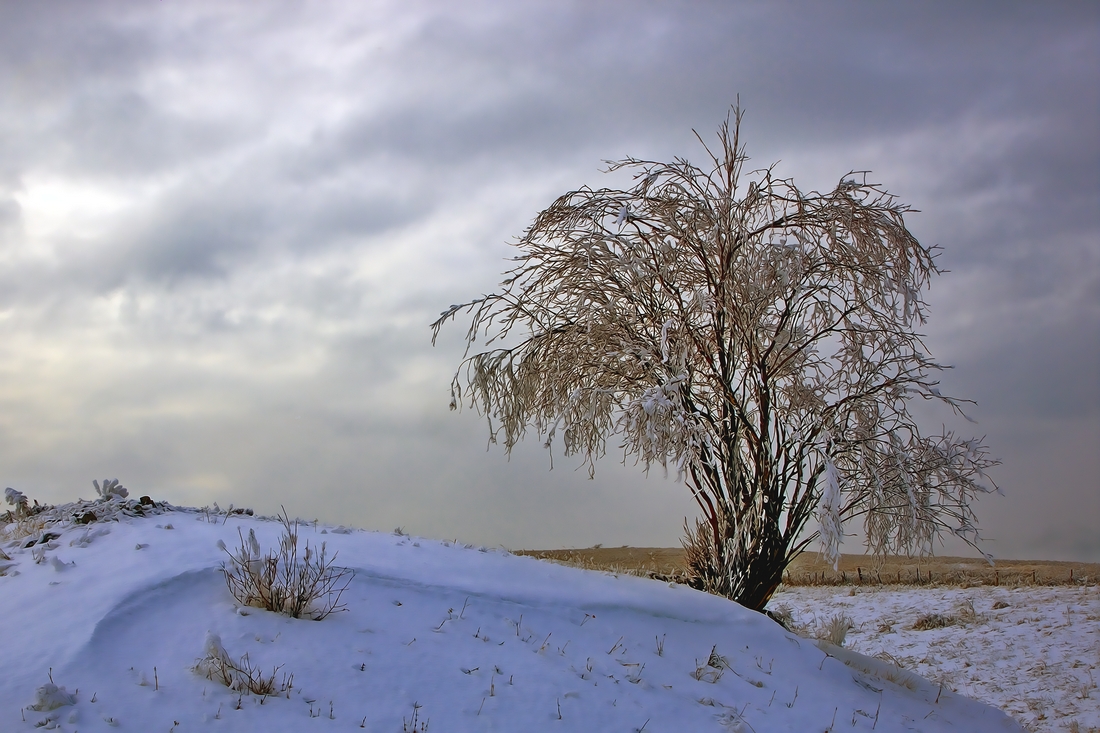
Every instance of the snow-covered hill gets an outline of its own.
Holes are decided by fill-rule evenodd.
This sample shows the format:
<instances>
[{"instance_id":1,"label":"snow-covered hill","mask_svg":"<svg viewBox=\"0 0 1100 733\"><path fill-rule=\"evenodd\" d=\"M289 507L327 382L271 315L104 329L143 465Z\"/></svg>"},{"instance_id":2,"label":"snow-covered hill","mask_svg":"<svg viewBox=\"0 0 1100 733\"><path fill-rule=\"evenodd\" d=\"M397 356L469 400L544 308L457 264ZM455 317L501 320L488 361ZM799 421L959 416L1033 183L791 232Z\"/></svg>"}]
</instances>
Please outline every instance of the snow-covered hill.
<instances>
[{"instance_id":1,"label":"snow-covered hill","mask_svg":"<svg viewBox=\"0 0 1100 733\"><path fill-rule=\"evenodd\" d=\"M130 516L136 503L117 497L97 504L97 521L81 526L69 520L87 506L53 510L61 520L1 546L11 561L0 559L0 616L3 622L0 730L33 730L37 726L74 731L409 731L646 731L997 731L1019 731L1019 726L1002 713L881 662L794 636L767 618L725 600L657 581L579 570L490 550L403 536L304 525L300 539L339 553L335 564L355 571L342 600L348 609L317 622L237 606L219 570L228 557L218 546L219 539L232 549L253 528L262 547L277 549L283 529L278 522L236 514L228 516L163 506L143 510L150 516ZM247 661L288 688L268 697L237 693L195 671L214 634L230 659Z\"/></svg>"}]
</instances>

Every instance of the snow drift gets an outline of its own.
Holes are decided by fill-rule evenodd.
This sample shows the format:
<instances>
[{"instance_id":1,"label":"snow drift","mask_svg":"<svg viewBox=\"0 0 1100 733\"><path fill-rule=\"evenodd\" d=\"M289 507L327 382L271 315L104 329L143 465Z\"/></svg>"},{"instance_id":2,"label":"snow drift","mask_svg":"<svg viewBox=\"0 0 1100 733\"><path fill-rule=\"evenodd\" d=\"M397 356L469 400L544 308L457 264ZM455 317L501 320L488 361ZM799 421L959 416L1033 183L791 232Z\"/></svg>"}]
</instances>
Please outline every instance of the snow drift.
<instances>
[{"instance_id":1,"label":"snow drift","mask_svg":"<svg viewBox=\"0 0 1100 733\"><path fill-rule=\"evenodd\" d=\"M251 528L264 548L280 546L280 523L240 514L220 515L112 497L59 509L32 534L0 545L11 559L0 571L0 618L4 618L4 683L0 688L0 729L9 730L260 731L344 730L399 731L756 731L1019 731L1005 714L873 659L794 636L766 617L723 599L661 582L563 567L498 551L408 537L307 525L300 531L314 545L326 542L338 565L355 573L342 598L348 610L315 622L236 605L220 570L228 557L218 544L235 545ZM270 694L255 694L209 674L210 660L243 665L273 682Z\"/></svg>"}]
</instances>

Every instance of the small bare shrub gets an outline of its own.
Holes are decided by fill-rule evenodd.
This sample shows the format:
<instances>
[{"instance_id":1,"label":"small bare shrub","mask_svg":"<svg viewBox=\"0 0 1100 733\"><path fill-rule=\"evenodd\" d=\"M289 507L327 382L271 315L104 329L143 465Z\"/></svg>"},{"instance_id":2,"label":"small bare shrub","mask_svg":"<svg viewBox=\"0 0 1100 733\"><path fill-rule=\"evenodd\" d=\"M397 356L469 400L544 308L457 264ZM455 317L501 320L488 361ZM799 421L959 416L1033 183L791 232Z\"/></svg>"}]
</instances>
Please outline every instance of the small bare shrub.
<instances>
[{"instance_id":1,"label":"small bare shrub","mask_svg":"<svg viewBox=\"0 0 1100 733\"><path fill-rule=\"evenodd\" d=\"M30 710L41 712L52 711L62 707L76 704L76 693L69 693L64 686L60 687L53 683L51 675L51 682L37 688L35 694L35 702L27 706Z\"/></svg>"},{"instance_id":2,"label":"small bare shrub","mask_svg":"<svg viewBox=\"0 0 1100 733\"><path fill-rule=\"evenodd\" d=\"M230 552L220 540L219 545L229 556L230 560L222 569L229 592L241 604L284 614L293 618L309 617L314 620L320 620L347 607L339 601L354 575L351 569L333 566L336 554L328 558L326 544L317 553L306 541L303 553L298 552L298 521L291 522L284 509L280 518L284 531L278 552L263 554L253 530L249 531L247 539L238 530L241 542L235 552Z\"/></svg>"},{"instance_id":3,"label":"small bare shrub","mask_svg":"<svg viewBox=\"0 0 1100 733\"><path fill-rule=\"evenodd\" d=\"M129 493L128 489L121 485L118 479L104 479L102 488L97 480L93 480L93 484L101 499L108 501L116 497L120 499L124 499L128 497Z\"/></svg>"},{"instance_id":4,"label":"small bare shrub","mask_svg":"<svg viewBox=\"0 0 1100 733\"><path fill-rule=\"evenodd\" d=\"M713 684L718 682L724 674L724 670L713 668L707 665L697 665L692 675L696 680L706 682Z\"/></svg>"},{"instance_id":5,"label":"small bare shrub","mask_svg":"<svg viewBox=\"0 0 1100 733\"><path fill-rule=\"evenodd\" d=\"M265 675L259 668L251 663L246 652L237 662L231 659L217 634L208 633L203 657L198 660L193 668L195 672L236 692L264 696L285 693L292 685L293 677L284 675L282 681L277 681L279 666L274 667L269 675Z\"/></svg>"},{"instance_id":6,"label":"small bare shrub","mask_svg":"<svg viewBox=\"0 0 1100 733\"><path fill-rule=\"evenodd\" d=\"M724 656L717 653L715 644L712 649L708 658L707 665L713 668L720 669L727 669L731 668L729 660Z\"/></svg>"},{"instance_id":7,"label":"small bare shrub","mask_svg":"<svg viewBox=\"0 0 1100 733\"><path fill-rule=\"evenodd\" d=\"M17 519L0 528L0 542L12 542L31 537L30 544L36 544L41 537L44 530L50 523L49 518L39 515L32 515Z\"/></svg>"},{"instance_id":8,"label":"small bare shrub","mask_svg":"<svg viewBox=\"0 0 1100 733\"><path fill-rule=\"evenodd\" d=\"M27 497L21 492L9 487L5 489L5 502L14 507L9 513L12 519L17 519L30 515Z\"/></svg>"},{"instance_id":9,"label":"small bare shrub","mask_svg":"<svg viewBox=\"0 0 1100 733\"><path fill-rule=\"evenodd\" d=\"M419 711L423 706L414 701L412 715L410 719L406 719L402 716L402 729L403 733L427 733L428 727L428 721L419 718Z\"/></svg>"},{"instance_id":10,"label":"small bare shrub","mask_svg":"<svg viewBox=\"0 0 1100 733\"><path fill-rule=\"evenodd\" d=\"M47 518L38 516L53 507L46 505L42 505L35 499L32 506L25 495L21 492L9 487L5 489L5 501L13 508L0 515L0 541L6 542L22 538L39 532L47 525Z\"/></svg>"}]
</instances>

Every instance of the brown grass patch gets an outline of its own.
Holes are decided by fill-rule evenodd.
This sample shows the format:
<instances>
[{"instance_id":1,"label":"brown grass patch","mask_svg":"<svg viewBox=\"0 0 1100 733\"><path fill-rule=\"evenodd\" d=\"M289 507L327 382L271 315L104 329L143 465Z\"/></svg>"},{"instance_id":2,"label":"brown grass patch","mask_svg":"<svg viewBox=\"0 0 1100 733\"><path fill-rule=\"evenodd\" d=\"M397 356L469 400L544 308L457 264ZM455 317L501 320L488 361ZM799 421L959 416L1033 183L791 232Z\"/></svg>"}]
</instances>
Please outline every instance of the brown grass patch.
<instances>
[{"instance_id":1,"label":"brown grass patch","mask_svg":"<svg viewBox=\"0 0 1100 733\"><path fill-rule=\"evenodd\" d=\"M920 616L913 624L912 629L917 630L927 630L950 627L959 623L959 619L953 615L945 614L932 613Z\"/></svg>"},{"instance_id":2,"label":"brown grass patch","mask_svg":"<svg viewBox=\"0 0 1100 733\"><path fill-rule=\"evenodd\" d=\"M1008 586L1096 584L1100 578L1100 563L1024 560L999 560L992 568L984 559L948 556L921 558L889 557L877 565L872 557L865 555L843 555L836 570L814 553L803 553L784 573L784 583L788 585L994 585ZM680 548L593 547L581 549L541 550L521 550L514 553L589 569L646 576L669 581L680 581L685 575L684 551Z\"/></svg>"}]
</instances>

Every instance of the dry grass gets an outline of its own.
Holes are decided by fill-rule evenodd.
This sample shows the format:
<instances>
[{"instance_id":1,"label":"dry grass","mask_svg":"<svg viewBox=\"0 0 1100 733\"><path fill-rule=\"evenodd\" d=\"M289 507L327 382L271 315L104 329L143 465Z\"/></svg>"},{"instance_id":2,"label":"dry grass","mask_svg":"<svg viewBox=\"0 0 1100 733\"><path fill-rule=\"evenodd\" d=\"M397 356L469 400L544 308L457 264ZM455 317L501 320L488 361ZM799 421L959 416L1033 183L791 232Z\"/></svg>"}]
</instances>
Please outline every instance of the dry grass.
<instances>
[{"instance_id":1,"label":"dry grass","mask_svg":"<svg viewBox=\"0 0 1100 733\"><path fill-rule=\"evenodd\" d=\"M53 518L47 515L39 514L17 518L10 514L2 519L11 519L0 526L0 543L5 544L40 534L46 527L53 523Z\"/></svg>"},{"instance_id":2,"label":"dry grass","mask_svg":"<svg viewBox=\"0 0 1100 733\"><path fill-rule=\"evenodd\" d=\"M513 554L530 556L575 567L621 574L630 574L672 581L686 579L686 568L684 562L684 550L680 548L606 548L598 547L579 549L547 550L518 550Z\"/></svg>"},{"instance_id":3,"label":"dry grass","mask_svg":"<svg viewBox=\"0 0 1100 733\"><path fill-rule=\"evenodd\" d=\"M235 661L230 658L216 635L210 634L207 639L205 653L196 663L193 671L236 692L261 696L268 696L287 692L293 686L293 675L283 675L281 682L277 679L279 667L274 667L269 674L263 673L259 667L251 663L247 653Z\"/></svg>"},{"instance_id":4,"label":"dry grass","mask_svg":"<svg viewBox=\"0 0 1100 733\"><path fill-rule=\"evenodd\" d=\"M865 555L842 555L836 572L814 553L804 553L788 568L784 576L785 585L944 585L961 586L996 585L1012 587L1038 585L1074 585L1095 583L1100 576L1100 563L1018 560L998 560L993 568L982 558L944 557L915 558L889 557L877 567L872 557ZM515 553L589 569L651 577L668 581L682 581L685 576L684 551L680 548L612 548L595 547L583 549L544 550L522 550Z\"/></svg>"},{"instance_id":5,"label":"dry grass","mask_svg":"<svg viewBox=\"0 0 1100 733\"><path fill-rule=\"evenodd\" d=\"M843 646L847 635L848 630L854 627L854 622L850 617L842 613L839 613L822 623L818 631L815 635L815 638L823 640L839 647Z\"/></svg>"},{"instance_id":6,"label":"dry grass","mask_svg":"<svg viewBox=\"0 0 1100 733\"><path fill-rule=\"evenodd\" d=\"M298 522L289 520L285 510L280 519L284 529L279 551L262 552L253 530L249 530L248 537L240 536L240 546L233 553L219 543L231 560L222 568L226 583L234 598L241 604L284 614L293 618L308 617L318 621L347 607L339 600L354 576L351 570L333 565L336 555L328 557L325 542L318 553L306 541L303 553L298 550Z\"/></svg>"},{"instance_id":7,"label":"dry grass","mask_svg":"<svg viewBox=\"0 0 1100 733\"><path fill-rule=\"evenodd\" d=\"M958 624L959 620L956 616L948 614L931 613L921 615L913 624L912 629L917 630L928 630L948 627Z\"/></svg>"},{"instance_id":8,"label":"dry grass","mask_svg":"<svg viewBox=\"0 0 1100 733\"><path fill-rule=\"evenodd\" d=\"M696 668L692 675L694 679L714 684L720 680L726 670L731 668L729 661L727 658L717 653L717 647L713 646L705 663L696 659Z\"/></svg>"},{"instance_id":9,"label":"dry grass","mask_svg":"<svg viewBox=\"0 0 1100 733\"><path fill-rule=\"evenodd\" d=\"M913 585L996 585L1012 587L1038 585L1075 585L1095 583L1100 576L1100 563L1029 560L997 560L992 567L984 559L948 556L920 558L888 557L877 568L873 557L865 555L843 555L836 571L813 553L806 553L794 562L785 575L785 583L789 585L890 584Z\"/></svg>"}]
</instances>

